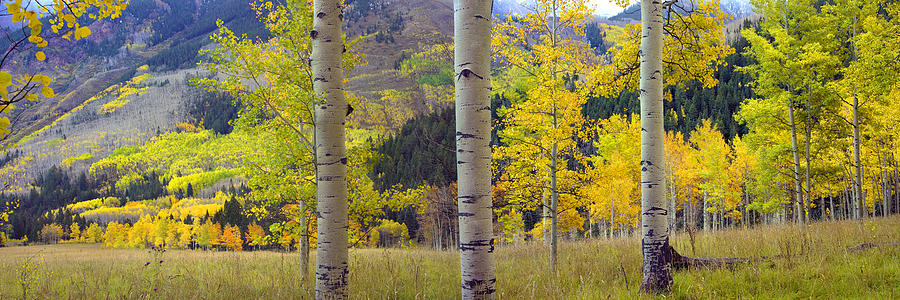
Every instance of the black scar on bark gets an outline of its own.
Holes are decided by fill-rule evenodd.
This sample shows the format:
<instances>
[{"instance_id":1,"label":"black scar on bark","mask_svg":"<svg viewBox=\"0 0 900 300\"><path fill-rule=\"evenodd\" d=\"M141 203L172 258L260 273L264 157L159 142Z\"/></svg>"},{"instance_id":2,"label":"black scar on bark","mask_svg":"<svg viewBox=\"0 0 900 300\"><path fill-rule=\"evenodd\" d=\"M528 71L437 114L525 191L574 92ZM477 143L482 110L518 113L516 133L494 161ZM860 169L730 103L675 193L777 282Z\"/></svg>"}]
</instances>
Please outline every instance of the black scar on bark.
<instances>
[{"instance_id":1,"label":"black scar on bark","mask_svg":"<svg viewBox=\"0 0 900 300\"><path fill-rule=\"evenodd\" d=\"M334 266L318 265L316 274L318 280L329 282L334 282L328 286L335 287L343 287L347 285L347 279L349 271L347 266ZM331 280L328 274L336 270L341 272L340 276L339 281L335 282ZM323 271L321 273L318 271Z\"/></svg>"},{"instance_id":2,"label":"black scar on bark","mask_svg":"<svg viewBox=\"0 0 900 300\"><path fill-rule=\"evenodd\" d=\"M463 251L474 251L476 248L481 247L490 247L489 251L493 252L493 245L494 241L495 240L492 239L488 240L474 240L468 243L461 243L460 246L460 250Z\"/></svg>"},{"instance_id":3,"label":"black scar on bark","mask_svg":"<svg viewBox=\"0 0 900 300\"><path fill-rule=\"evenodd\" d=\"M643 215L652 215L656 214L663 215L668 215L668 211L662 208L658 207L651 207L651 208L646 211L648 212L644 212Z\"/></svg>"},{"instance_id":4,"label":"black scar on bark","mask_svg":"<svg viewBox=\"0 0 900 300\"><path fill-rule=\"evenodd\" d=\"M485 78L481 76L467 68L465 69L463 69L457 77L457 80L462 77L469 78L470 76L474 76L480 78L478 79L483 79Z\"/></svg>"},{"instance_id":5,"label":"black scar on bark","mask_svg":"<svg viewBox=\"0 0 900 300\"><path fill-rule=\"evenodd\" d=\"M316 77L318 78L314 78L314 82L320 81L325 82L329 82L323 77Z\"/></svg>"},{"instance_id":6,"label":"black scar on bark","mask_svg":"<svg viewBox=\"0 0 900 300\"><path fill-rule=\"evenodd\" d=\"M456 136L459 138L475 138L477 137L473 134L469 134L458 131L457 130Z\"/></svg>"},{"instance_id":7,"label":"black scar on bark","mask_svg":"<svg viewBox=\"0 0 900 300\"><path fill-rule=\"evenodd\" d=\"M647 171L649 167L655 165L650 161L641 161L640 164L642 167L641 171Z\"/></svg>"},{"instance_id":8,"label":"black scar on bark","mask_svg":"<svg viewBox=\"0 0 900 300\"><path fill-rule=\"evenodd\" d=\"M459 196L458 198L460 202L468 204L474 204L475 202L475 197L473 196Z\"/></svg>"},{"instance_id":9,"label":"black scar on bark","mask_svg":"<svg viewBox=\"0 0 900 300\"><path fill-rule=\"evenodd\" d=\"M471 217L476 215L474 213L460 212L458 213L458 217Z\"/></svg>"},{"instance_id":10,"label":"black scar on bark","mask_svg":"<svg viewBox=\"0 0 900 300\"><path fill-rule=\"evenodd\" d=\"M476 15L473 17L482 19L486 20L490 20L489 19L481 15Z\"/></svg>"},{"instance_id":11,"label":"black scar on bark","mask_svg":"<svg viewBox=\"0 0 900 300\"><path fill-rule=\"evenodd\" d=\"M320 12L316 15L318 19L319 17L320 19L325 17L327 15L323 12Z\"/></svg>"},{"instance_id":12,"label":"black scar on bark","mask_svg":"<svg viewBox=\"0 0 900 300\"><path fill-rule=\"evenodd\" d=\"M316 39L317 35L318 37L318 32L315 30L311 30L310 32L310 36L312 39Z\"/></svg>"},{"instance_id":13,"label":"black scar on bark","mask_svg":"<svg viewBox=\"0 0 900 300\"><path fill-rule=\"evenodd\" d=\"M475 290L476 295L487 295L494 294L496 290L493 287L496 281L496 278L493 278L489 280L481 280L477 279L462 281L462 289L469 290L473 290L477 287L488 286L489 288L481 290Z\"/></svg>"}]
</instances>

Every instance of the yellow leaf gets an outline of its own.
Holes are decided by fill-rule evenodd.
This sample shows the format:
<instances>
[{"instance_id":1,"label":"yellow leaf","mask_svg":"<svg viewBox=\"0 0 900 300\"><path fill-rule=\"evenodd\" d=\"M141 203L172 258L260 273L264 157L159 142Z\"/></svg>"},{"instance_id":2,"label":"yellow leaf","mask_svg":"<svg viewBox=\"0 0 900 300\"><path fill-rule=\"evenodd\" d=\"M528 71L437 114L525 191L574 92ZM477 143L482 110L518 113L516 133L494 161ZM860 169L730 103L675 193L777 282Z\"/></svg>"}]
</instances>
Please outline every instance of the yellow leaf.
<instances>
[{"instance_id":1,"label":"yellow leaf","mask_svg":"<svg viewBox=\"0 0 900 300\"><path fill-rule=\"evenodd\" d=\"M55 97L55 94L52 88L46 86L42 88L42 95L46 98L51 98Z\"/></svg>"},{"instance_id":2,"label":"yellow leaf","mask_svg":"<svg viewBox=\"0 0 900 300\"><path fill-rule=\"evenodd\" d=\"M32 80L36 82L39 82L46 86L47 86L51 83L52 79L48 76L43 74L38 74L34 76Z\"/></svg>"},{"instance_id":3,"label":"yellow leaf","mask_svg":"<svg viewBox=\"0 0 900 300\"><path fill-rule=\"evenodd\" d=\"M40 51L37 51L35 55L38 60L40 61L44 61L46 58L46 56L44 52Z\"/></svg>"},{"instance_id":4,"label":"yellow leaf","mask_svg":"<svg viewBox=\"0 0 900 300\"><path fill-rule=\"evenodd\" d=\"M84 37L90 36L91 35L91 31L89 27L83 26L85 27L79 27L75 32L75 39L78 40Z\"/></svg>"},{"instance_id":5,"label":"yellow leaf","mask_svg":"<svg viewBox=\"0 0 900 300\"><path fill-rule=\"evenodd\" d=\"M9 125L11 124L10 120L6 117L2 117L1 119L0 117L0 135L4 135L10 132L8 129Z\"/></svg>"},{"instance_id":6,"label":"yellow leaf","mask_svg":"<svg viewBox=\"0 0 900 300\"><path fill-rule=\"evenodd\" d=\"M76 19L74 15L68 14L64 14L62 17L65 22L68 23L75 23L76 21Z\"/></svg>"},{"instance_id":7,"label":"yellow leaf","mask_svg":"<svg viewBox=\"0 0 900 300\"><path fill-rule=\"evenodd\" d=\"M6 88L12 84L12 76L10 73L4 72L0 72L0 91L5 91Z\"/></svg>"}]
</instances>

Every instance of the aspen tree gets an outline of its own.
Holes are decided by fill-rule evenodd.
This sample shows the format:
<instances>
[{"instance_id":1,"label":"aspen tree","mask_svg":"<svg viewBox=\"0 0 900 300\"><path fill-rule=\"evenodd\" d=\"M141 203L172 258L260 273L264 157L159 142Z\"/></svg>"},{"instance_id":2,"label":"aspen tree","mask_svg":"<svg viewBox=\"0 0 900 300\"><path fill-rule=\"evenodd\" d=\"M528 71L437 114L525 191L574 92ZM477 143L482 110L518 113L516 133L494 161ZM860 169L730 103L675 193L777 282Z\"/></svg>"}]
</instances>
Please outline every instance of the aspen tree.
<instances>
[{"instance_id":1,"label":"aspen tree","mask_svg":"<svg viewBox=\"0 0 900 300\"><path fill-rule=\"evenodd\" d=\"M315 112L316 191L318 224L317 239L316 299L348 299L348 212L347 157L344 135L345 119L348 114L348 105L344 97L342 55L345 50L341 28L342 18L342 2L337 0L313 0L313 28L310 32L312 43L310 62L313 80L313 89L321 99L316 103Z\"/></svg>"},{"instance_id":2,"label":"aspen tree","mask_svg":"<svg viewBox=\"0 0 900 300\"><path fill-rule=\"evenodd\" d=\"M641 290L652 292L665 292L670 290L673 283L667 219L669 213L665 199L665 151L664 147L665 133L664 127L662 58L663 54L663 9L661 0L641 1L641 26L640 79L641 133L641 201L642 207L641 240L643 261Z\"/></svg>"},{"instance_id":3,"label":"aspen tree","mask_svg":"<svg viewBox=\"0 0 900 300\"><path fill-rule=\"evenodd\" d=\"M495 277L493 263L494 244L492 222L491 164L491 151L490 147L491 131L490 87L492 2L488 0L455 0L454 5L454 35L456 40L454 54L455 94L458 191L459 242L460 248L461 286L463 299L493 299L495 291Z\"/></svg>"}]
</instances>

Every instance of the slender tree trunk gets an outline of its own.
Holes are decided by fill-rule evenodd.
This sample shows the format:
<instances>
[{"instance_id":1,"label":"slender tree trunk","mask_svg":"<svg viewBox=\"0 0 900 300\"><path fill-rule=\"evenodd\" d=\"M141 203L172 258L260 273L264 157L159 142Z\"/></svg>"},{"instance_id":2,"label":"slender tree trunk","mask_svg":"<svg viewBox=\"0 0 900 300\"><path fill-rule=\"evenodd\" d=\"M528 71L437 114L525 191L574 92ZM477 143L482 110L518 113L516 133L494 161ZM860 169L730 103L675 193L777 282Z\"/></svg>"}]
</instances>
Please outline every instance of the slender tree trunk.
<instances>
[{"instance_id":1,"label":"slender tree trunk","mask_svg":"<svg viewBox=\"0 0 900 300\"><path fill-rule=\"evenodd\" d=\"M830 208L829 211L829 219L832 221L836 220L835 219L835 214L834 199L833 197L831 188L829 186L829 194L828 199ZM823 217L824 219L824 214Z\"/></svg>"},{"instance_id":2,"label":"slender tree trunk","mask_svg":"<svg viewBox=\"0 0 900 300\"><path fill-rule=\"evenodd\" d=\"M848 164L848 168L847 177L850 182L850 190L848 191L849 197L846 202L848 213L848 217L854 219L860 219L859 200L858 194L860 194L859 190L861 186L856 183L858 183L854 169L854 161L851 157L849 153L846 154Z\"/></svg>"},{"instance_id":3,"label":"slender tree trunk","mask_svg":"<svg viewBox=\"0 0 900 300\"><path fill-rule=\"evenodd\" d=\"M750 216L749 216L747 207L749 204L749 196L747 192L746 191L746 187L742 187L743 202L742 213L742 218L741 222L743 229L747 229L747 224L750 220Z\"/></svg>"},{"instance_id":4,"label":"slender tree trunk","mask_svg":"<svg viewBox=\"0 0 900 300\"><path fill-rule=\"evenodd\" d=\"M456 122L458 185L458 205L461 281L462 299L493 299L495 295L495 280L493 258L494 243L492 221L491 174L491 151L489 143L491 138L490 92L491 36L492 2L483 0L456 0L454 4L454 35L456 40L454 58L456 109Z\"/></svg>"},{"instance_id":5,"label":"slender tree trunk","mask_svg":"<svg viewBox=\"0 0 900 300\"><path fill-rule=\"evenodd\" d=\"M614 207L611 200L610 205L610 214L609 229L609 233L608 237L610 240L613 236L613 231L615 227L615 214Z\"/></svg>"},{"instance_id":6,"label":"slender tree trunk","mask_svg":"<svg viewBox=\"0 0 900 300\"><path fill-rule=\"evenodd\" d=\"M676 229L677 222L676 221L677 214L676 201L676 189L674 176L668 185L670 188L670 195L668 205L669 212L668 220L670 233L675 233Z\"/></svg>"},{"instance_id":7,"label":"slender tree trunk","mask_svg":"<svg viewBox=\"0 0 900 300\"><path fill-rule=\"evenodd\" d=\"M813 126L812 119L812 110L814 106L812 102L811 87L808 87L807 94L807 103L805 139L805 181L806 187L805 192L806 194L803 202L801 203L804 208L800 211L803 215L802 220L803 223L808 223L810 218L809 203L812 203L811 192L811 134Z\"/></svg>"},{"instance_id":8,"label":"slender tree trunk","mask_svg":"<svg viewBox=\"0 0 900 300\"><path fill-rule=\"evenodd\" d=\"M692 206L689 202L689 197L682 206L682 229L683 229L687 230L688 226L690 226L693 224L689 224L688 217L689 213L692 213Z\"/></svg>"},{"instance_id":9,"label":"slender tree trunk","mask_svg":"<svg viewBox=\"0 0 900 300\"><path fill-rule=\"evenodd\" d=\"M708 206L707 197L707 193L708 192L704 191L703 204L702 212L703 216L703 220L704 226L703 224L704 231L709 231L711 226L710 225L711 222L709 218Z\"/></svg>"},{"instance_id":10,"label":"slender tree trunk","mask_svg":"<svg viewBox=\"0 0 900 300\"><path fill-rule=\"evenodd\" d=\"M558 230L557 228L558 222L558 198L559 198L557 178L558 158L558 142L554 140L551 147L550 168L550 193L551 197L550 202L550 267L551 271L555 271L557 264ZM552 126L554 131L558 129L558 121L556 101L557 89L556 63L558 63L555 59L551 66L551 72L553 89L551 113L552 121ZM557 15L557 1L553 0L552 5L553 16L552 23L551 47L555 49L557 45L558 16Z\"/></svg>"},{"instance_id":11,"label":"slender tree trunk","mask_svg":"<svg viewBox=\"0 0 900 300\"><path fill-rule=\"evenodd\" d=\"M860 151L859 116L859 103L857 95L857 89L859 88L854 85L853 102L853 130L855 177L856 194L854 200L859 212L854 217L858 219L863 215L864 201L862 170ZM857 26L858 18L854 16L853 23L853 35L851 39L850 38L853 57L853 61L857 61L857 48L854 41L857 34Z\"/></svg>"},{"instance_id":12,"label":"slender tree trunk","mask_svg":"<svg viewBox=\"0 0 900 300\"><path fill-rule=\"evenodd\" d=\"M671 290L673 282L671 265L672 255L670 250L667 221L669 212L666 208L665 197L665 133L663 123L663 77L662 68L663 34L662 1L658 0L641 1L641 21L642 33L640 57L641 61L640 91L641 117L641 200L642 208L641 231L642 254L643 258L641 290L653 293L667 292Z\"/></svg>"},{"instance_id":13,"label":"slender tree trunk","mask_svg":"<svg viewBox=\"0 0 900 300\"><path fill-rule=\"evenodd\" d=\"M788 112L789 116L789 123L791 135L794 172L794 177L795 215L797 223L802 223L802 202L803 204L802 187L800 173L799 150L797 138L796 125L794 114L794 101L792 98L789 102Z\"/></svg>"},{"instance_id":14,"label":"slender tree trunk","mask_svg":"<svg viewBox=\"0 0 900 300\"><path fill-rule=\"evenodd\" d=\"M884 155L881 165L882 187L882 214L884 217L888 216L890 212L890 208L888 204L890 196L889 193L890 186L888 180L887 166L888 158L886 152L882 152ZM887 146L886 144L883 146Z\"/></svg>"},{"instance_id":15,"label":"slender tree trunk","mask_svg":"<svg viewBox=\"0 0 900 300\"><path fill-rule=\"evenodd\" d=\"M342 2L335 0L313 0L313 9L312 52L310 58L313 80L313 90L321 97L322 103L316 105L315 110L316 165L318 230L317 243L316 299L348 299L348 290L347 286L349 274L348 263L348 193L346 165L347 161L344 134L344 125L348 110L348 104L344 98L342 56L344 48L341 29L342 13Z\"/></svg>"},{"instance_id":16,"label":"slender tree trunk","mask_svg":"<svg viewBox=\"0 0 900 300\"><path fill-rule=\"evenodd\" d=\"M854 200L855 186L853 183L852 172L848 172L847 182L849 180L849 189L845 189L843 207L845 208L841 210L844 212L844 220L847 220L855 218L855 211L858 207L854 206Z\"/></svg>"},{"instance_id":17,"label":"slender tree trunk","mask_svg":"<svg viewBox=\"0 0 900 300\"><path fill-rule=\"evenodd\" d=\"M900 172L897 171L897 162L895 159L894 164L894 207L897 209L892 211L896 211L900 212Z\"/></svg>"},{"instance_id":18,"label":"slender tree trunk","mask_svg":"<svg viewBox=\"0 0 900 300\"><path fill-rule=\"evenodd\" d=\"M542 189L542 210L541 221L543 237L543 244L548 247L550 243L550 232L549 228L550 224L550 215L549 198L549 194L546 187Z\"/></svg>"},{"instance_id":19,"label":"slender tree trunk","mask_svg":"<svg viewBox=\"0 0 900 300\"><path fill-rule=\"evenodd\" d=\"M555 272L557 264L558 231L557 227L558 223L558 201L557 178L556 174L557 168L557 144L554 140L551 150L551 160L550 167L551 173L550 182L551 196L550 203L551 201L550 214L550 270ZM554 126L556 122L556 119L554 115Z\"/></svg>"},{"instance_id":20,"label":"slender tree trunk","mask_svg":"<svg viewBox=\"0 0 900 300\"><path fill-rule=\"evenodd\" d=\"M301 282L304 286L306 284L308 279L309 265L309 253L310 249L309 244L309 229L307 215L307 206L305 201L300 201L301 205L300 227L302 231L301 236L300 254L301 272Z\"/></svg>"},{"instance_id":21,"label":"slender tree trunk","mask_svg":"<svg viewBox=\"0 0 900 300\"><path fill-rule=\"evenodd\" d=\"M588 212L589 216L588 221L587 235L588 239L592 240L593 238L592 230L593 228L594 223L593 222L593 218L594 217L590 216L590 212Z\"/></svg>"}]
</instances>

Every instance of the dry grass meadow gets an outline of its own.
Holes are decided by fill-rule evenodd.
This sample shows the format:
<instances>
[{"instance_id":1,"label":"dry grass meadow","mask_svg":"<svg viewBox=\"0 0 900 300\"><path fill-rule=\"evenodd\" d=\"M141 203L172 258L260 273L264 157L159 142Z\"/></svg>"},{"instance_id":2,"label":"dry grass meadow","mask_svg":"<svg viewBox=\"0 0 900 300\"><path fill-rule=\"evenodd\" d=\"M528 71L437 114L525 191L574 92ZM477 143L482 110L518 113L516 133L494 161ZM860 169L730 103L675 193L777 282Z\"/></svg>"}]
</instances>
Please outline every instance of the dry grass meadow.
<instances>
[{"instance_id":1,"label":"dry grass meadow","mask_svg":"<svg viewBox=\"0 0 900 300\"><path fill-rule=\"evenodd\" d=\"M24 290L28 299L136 299L153 298L178 299L309 299L313 281L301 282L298 254L262 251L252 252L168 251L157 257L149 250L108 249L97 245L63 244L55 245L0 248L0 299L22 299ZM862 251L847 251L849 247L865 242L880 243L900 241L900 217L852 222L821 222L806 226L763 226L747 230L735 229L696 235L692 248L688 235L680 234L673 238L673 244L682 254L703 257L783 256L775 259L727 268L685 270L676 272L674 289L670 297L681 299L741 299L745 298L812 299L895 299L900 298L900 247L880 247ZM574 241L561 244L559 272L549 273L547 265L547 249L538 244L522 244L497 249L495 259L499 299L583 299L654 298L639 292L640 258L638 238L623 238L614 240ZM414 249L351 249L351 298L356 299L459 299L457 253Z\"/></svg>"}]
</instances>

